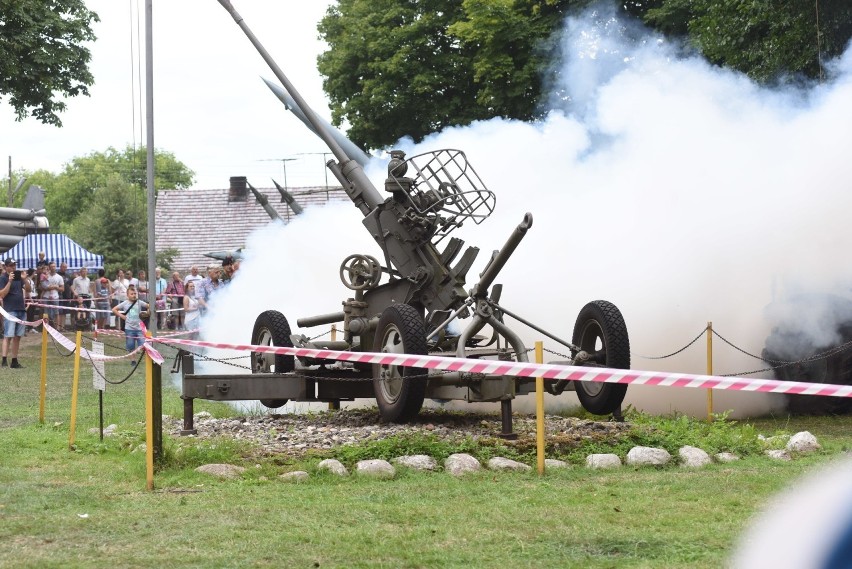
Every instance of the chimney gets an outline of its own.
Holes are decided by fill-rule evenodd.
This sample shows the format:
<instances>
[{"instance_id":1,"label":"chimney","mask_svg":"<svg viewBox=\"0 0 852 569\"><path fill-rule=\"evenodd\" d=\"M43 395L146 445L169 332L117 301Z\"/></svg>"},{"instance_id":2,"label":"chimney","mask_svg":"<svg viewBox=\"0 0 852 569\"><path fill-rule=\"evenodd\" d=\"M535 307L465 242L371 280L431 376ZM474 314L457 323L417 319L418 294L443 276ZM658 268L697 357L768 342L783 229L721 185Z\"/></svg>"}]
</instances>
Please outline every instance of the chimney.
<instances>
[{"instance_id":1,"label":"chimney","mask_svg":"<svg viewBox=\"0 0 852 569\"><path fill-rule=\"evenodd\" d=\"M230 177L230 185L228 197L229 202L247 201L247 177L243 176L238 176L236 177Z\"/></svg>"}]
</instances>

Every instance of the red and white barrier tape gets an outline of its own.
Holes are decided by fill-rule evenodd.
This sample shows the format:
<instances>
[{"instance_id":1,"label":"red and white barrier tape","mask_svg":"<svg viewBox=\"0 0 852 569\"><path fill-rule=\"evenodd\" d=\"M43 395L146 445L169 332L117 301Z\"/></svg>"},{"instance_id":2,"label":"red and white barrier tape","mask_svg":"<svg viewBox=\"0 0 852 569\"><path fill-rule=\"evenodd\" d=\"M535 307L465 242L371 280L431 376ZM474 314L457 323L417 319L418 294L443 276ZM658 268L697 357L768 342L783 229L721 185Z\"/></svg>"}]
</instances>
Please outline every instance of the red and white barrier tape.
<instances>
[{"instance_id":1,"label":"red and white barrier tape","mask_svg":"<svg viewBox=\"0 0 852 569\"><path fill-rule=\"evenodd\" d=\"M81 346L81 350L80 357L84 359L102 361L118 360L123 359L134 358L138 353L146 348L147 343L143 343L143 345L138 347L133 351L123 355L117 356L109 356L98 354L94 354L87 349ZM49 334L60 344L66 349L72 352L76 351L76 343L51 326L46 324L46 328ZM162 356L161 359L158 363L162 363Z\"/></svg>"},{"instance_id":2,"label":"red and white barrier tape","mask_svg":"<svg viewBox=\"0 0 852 569\"><path fill-rule=\"evenodd\" d=\"M460 358L438 356L336 351L315 349L219 343L154 337L153 341L169 345L179 345L216 348L363 363L412 367L502 376L529 377L542 377L546 379L662 386L773 393L852 397L852 386L843 385L799 382L737 377L724 377L678 373L627 370L604 368Z\"/></svg>"},{"instance_id":3,"label":"red and white barrier tape","mask_svg":"<svg viewBox=\"0 0 852 569\"><path fill-rule=\"evenodd\" d=\"M51 308L64 311L81 311L97 313L113 314L111 309L83 308L67 306L51 305L33 302L27 304L33 306L47 308ZM163 309L155 310L156 313L179 312L185 311L182 307L175 309Z\"/></svg>"},{"instance_id":4,"label":"red and white barrier tape","mask_svg":"<svg viewBox=\"0 0 852 569\"><path fill-rule=\"evenodd\" d=\"M94 354L85 348L81 347L80 357L91 361L96 360L103 361L125 359L135 356L140 351L145 350L157 364L161 364L165 361L162 356L151 344L146 336L142 345L131 352L120 356L109 356L98 354ZM76 352L76 343L51 326L45 321L40 320L30 322L21 320L13 316L7 312L0 305L0 315L11 321L29 326L33 326L44 325L48 333L60 344L69 351Z\"/></svg>"},{"instance_id":5,"label":"red and white barrier tape","mask_svg":"<svg viewBox=\"0 0 852 569\"><path fill-rule=\"evenodd\" d=\"M150 344L154 341L168 345L179 345L216 348L372 364L389 365L501 376L530 377L542 377L546 379L660 386L756 392L847 397L852 397L852 386L737 377L723 377L691 374L543 364L422 355L393 354L366 352L353 352L209 342L163 337L147 338L141 349L145 349L159 365L165 360ZM70 350L75 350L75 344L45 323L49 333ZM87 359L116 359L112 357L91 354L86 349ZM0 313L16 322L22 322L7 313L0 306ZM34 323L24 322L29 325L39 325L40 321Z\"/></svg>"},{"instance_id":6,"label":"red and white barrier tape","mask_svg":"<svg viewBox=\"0 0 852 569\"><path fill-rule=\"evenodd\" d=\"M17 318L13 316L4 310L1 304L0 307L0 314L3 318L14 322L23 324L29 326L37 326L42 324L42 320L30 321L24 321Z\"/></svg>"},{"instance_id":7,"label":"red and white barrier tape","mask_svg":"<svg viewBox=\"0 0 852 569\"><path fill-rule=\"evenodd\" d=\"M185 330L166 333L158 333L158 337L162 337L166 338L192 334L201 331L197 328L192 330ZM98 335L124 336L124 332L120 330L95 328L94 333Z\"/></svg>"},{"instance_id":8,"label":"red and white barrier tape","mask_svg":"<svg viewBox=\"0 0 852 569\"><path fill-rule=\"evenodd\" d=\"M52 308L57 310L66 311L78 311L98 313L112 313L111 310L98 309L94 308L81 308L68 306L52 305L45 304L41 303L36 303L34 302L29 305L33 306L45 308Z\"/></svg>"}]
</instances>

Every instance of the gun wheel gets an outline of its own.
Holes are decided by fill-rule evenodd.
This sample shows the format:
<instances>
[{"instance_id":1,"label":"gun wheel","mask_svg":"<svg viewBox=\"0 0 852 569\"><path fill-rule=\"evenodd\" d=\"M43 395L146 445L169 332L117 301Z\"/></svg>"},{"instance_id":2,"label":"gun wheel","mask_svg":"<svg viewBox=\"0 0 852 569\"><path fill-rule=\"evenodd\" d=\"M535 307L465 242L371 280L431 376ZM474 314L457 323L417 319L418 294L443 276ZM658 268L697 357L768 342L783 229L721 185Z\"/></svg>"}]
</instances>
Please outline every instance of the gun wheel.
<instances>
[{"instance_id":1,"label":"gun wheel","mask_svg":"<svg viewBox=\"0 0 852 569\"><path fill-rule=\"evenodd\" d=\"M606 368L630 369L630 352L628 335L624 319L616 306L608 301L598 300L586 304L579 314L575 324L572 343L593 356L592 361ZM582 406L591 413L601 415L612 413L619 409L626 394L627 385L621 384L576 381L575 386L576 392Z\"/></svg>"},{"instance_id":2,"label":"gun wheel","mask_svg":"<svg viewBox=\"0 0 852 569\"><path fill-rule=\"evenodd\" d=\"M422 406L427 386L427 369L381 364L373 364L373 381L376 398L382 420L389 422L405 423L415 417ZM378 323L374 346L374 352L397 354L425 355L427 351L425 327L420 313L409 304L397 304L384 309Z\"/></svg>"},{"instance_id":3,"label":"gun wheel","mask_svg":"<svg viewBox=\"0 0 852 569\"><path fill-rule=\"evenodd\" d=\"M289 324L285 316L277 311L270 310L262 313L257 318L253 329L251 341L252 345L294 347L290 338L291 331ZM251 352L251 365L252 373L285 373L295 370L295 358L291 356ZM260 403L269 408L277 408L286 404L288 399L261 399Z\"/></svg>"}]
</instances>

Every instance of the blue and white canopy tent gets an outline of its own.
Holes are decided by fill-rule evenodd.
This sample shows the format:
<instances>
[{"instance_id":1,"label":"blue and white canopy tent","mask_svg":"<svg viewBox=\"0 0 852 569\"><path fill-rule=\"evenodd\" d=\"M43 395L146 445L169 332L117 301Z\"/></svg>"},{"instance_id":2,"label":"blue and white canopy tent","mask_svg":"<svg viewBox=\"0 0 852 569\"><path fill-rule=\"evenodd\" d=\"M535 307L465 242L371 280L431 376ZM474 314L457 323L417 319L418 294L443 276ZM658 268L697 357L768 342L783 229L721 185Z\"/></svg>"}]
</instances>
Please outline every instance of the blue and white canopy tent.
<instances>
[{"instance_id":1,"label":"blue and white canopy tent","mask_svg":"<svg viewBox=\"0 0 852 569\"><path fill-rule=\"evenodd\" d=\"M97 270L103 267L103 256L92 253L88 251L64 234L33 234L25 236L20 242L5 253L2 257L16 259L18 268L35 268L39 259L38 252L44 252L46 260L56 262L57 267L63 262L67 263L68 269L74 271L84 267Z\"/></svg>"}]
</instances>

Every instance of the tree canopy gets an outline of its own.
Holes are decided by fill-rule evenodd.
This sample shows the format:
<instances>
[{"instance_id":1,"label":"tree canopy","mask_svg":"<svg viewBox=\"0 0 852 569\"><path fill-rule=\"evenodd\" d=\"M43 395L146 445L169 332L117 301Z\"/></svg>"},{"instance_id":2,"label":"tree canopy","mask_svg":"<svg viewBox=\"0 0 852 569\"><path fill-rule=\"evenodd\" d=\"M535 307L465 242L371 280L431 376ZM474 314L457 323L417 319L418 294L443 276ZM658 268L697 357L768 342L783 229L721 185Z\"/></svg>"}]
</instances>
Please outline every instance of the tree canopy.
<instances>
[{"instance_id":1,"label":"tree canopy","mask_svg":"<svg viewBox=\"0 0 852 569\"><path fill-rule=\"evenodd\" d=\"M99 21L97 14L87 9L84 0L0 0L0 98L7 97L19 121L31 115L43 123L61 126L59 115L67 106L60 98L88 94L88 87L95 81L88 67L92 55L84 43L95 40L90 24Z\"/></svg>"},{"instance_id":2,"label":"tree canopy","mask_svg":"<svg viewBox=\"0 0 852 569\"><path fill-rule=\"evenodd\" d=\"M85 215L78 216L71 222L66 224L66 232L83 246L104 256L106 268L110 275L118 268L147 267L147 236L146 194L144 189L130 183L119 174L111 173L105 175L101 185L91 198L85 210Z\"/></svg>"},{"instance_id":3,"label":"tree canopy","mask_svg":"<svg viewBox=\"0 0 852 569\"><path fill-rule=\"evenodd\" d=\"M328 10L317 29L330 48L318 57L318 64L331 105L334 125L349 124L348 136L355 142L369 149L384 147L407 135L416 141L442 128L497 116L527 120L543 115L548 94L541 91L553 80L563 18L591 5L588 0L340 0ZM819 0L812 2L752 0L620 0L616 3L627 17L641 20L655 30L702 53L711 63L740 70L759 82L770 82L789 77L822 78L825 61L842 53L852 36L852 4L847 0Z\"/></svg>"},{"instance_id":4,"label":"tree canopy","mask_svg":"<svg viewBox=\"0 0 852 569\"><path fill-rule=\"evenodd\" d=\"M134 148L129 146L121 151L112 148L72 159L59 174L41 170L34 172L18 171L14 177L28 179L24 189L33 184L46 188L45 203L52 231L65 233L82 245L104 255L108 269L146 266L147 250L147 199L146 188L147 174L146 147ZM170 152L155 150L155 187L159 190L180 190L192 186L194 174ZM158 262L168 265L178 252L172 250L158 252ZM20 192L16 199L16 205L20 205L24 192Z\"/></svg>"},{"instance_id":5,"label":"tree canopy","mask_svg":"<svg viewBox=\"0 0 852 569\"><path fill-rule=\"evenodd\" d=\"M30 182L39 184L47 189L45 201L51 225L56 230L66 232L66 226L83 212L88 217L87 208L100 188L105 187L110 179L115 176L143 192L142 203L145 204L144 190L146 186L147 172L146 147L128 147L120 151L109 147L105 152L94 152L88 155L74 158L64 166L64 171L55 175L42 172L30 177ZM188 188L192 183L194 174L170 152L155 150L155 187L159 190Z\"/></svg>"},{"instance_id":6,"label":"tree canopy","mask_svg":"<svg viewBox=\"0 0 852 569\"><path fill-rule=\"evenodd\" d=\"M672 35L683 37L713 63L741 71L760 82L772 82L786 77L800 75L813 79L823 78L825 61L841 54L852 36L852 4L847 0L819 0L815 2L782 1L702 0L666 0L645 11L644 18L648 24Z\"/></svg>"},{"instance_id":7,"label":"tree canopy","mask_svg":"<svg viewBox=\"0 0 852 569\"><path fill-rule=\"evenodd\" d=\"M318 67L324 78L324 88L332 103L333 122L338 125L345 121L351 125L347 136L360 145L374 149L406 135L418 138L447 126L489 117L483 108L470 104L475 95L474 77L470 64L472 51L448 32L449 26L463 17L461 0L426 0L402 2L395 0L340 0L337 6L332 5L319 25L319 32L331 48L319 56Z\"/></svg>"}]
</instances>

